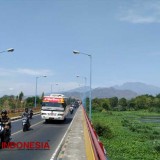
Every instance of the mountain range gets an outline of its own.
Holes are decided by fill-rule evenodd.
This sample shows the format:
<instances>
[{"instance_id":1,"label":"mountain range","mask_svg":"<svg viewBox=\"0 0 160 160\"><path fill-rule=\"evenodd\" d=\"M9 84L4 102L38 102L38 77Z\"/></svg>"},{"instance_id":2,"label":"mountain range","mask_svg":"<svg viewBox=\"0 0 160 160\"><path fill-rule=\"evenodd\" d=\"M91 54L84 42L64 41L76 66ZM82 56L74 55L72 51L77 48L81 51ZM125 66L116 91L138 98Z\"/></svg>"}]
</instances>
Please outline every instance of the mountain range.
<instances>
[{"instance_id":1,"label":"mountain range","mask_svg":"<svg viewBox=\"0 0 160 160\"><path fill-rule=\"evenodd\" d=\"M135 92L139 95L146 94L154 95L154 96L160 93L160 87L155 86L146 84L145 83L137 82L127 82L122 85L118 86L119 85L113 86L115 89L122 90L130 90Z\"/></svg>"},{"instance_id":2,"label":"mountain range","mask_svg":"<svg viewBox=\"0 0 160 160\"><path fill-rule=\"evenodd\" d=\"M160 87L158 87L139 82L127 82L121 85L116 85L108 88L106 87L100 87L92 89L92 98L109 98L114 97L130 99L135 97L139 95L149 94L154 96L160 93ZM91 89L87 86L88 87L84 87L76 88L72 90L64 92L65 95L69 97L74 97L81 98L85 96L89 96L89 89Z\"/></svg>"}]
</instances>

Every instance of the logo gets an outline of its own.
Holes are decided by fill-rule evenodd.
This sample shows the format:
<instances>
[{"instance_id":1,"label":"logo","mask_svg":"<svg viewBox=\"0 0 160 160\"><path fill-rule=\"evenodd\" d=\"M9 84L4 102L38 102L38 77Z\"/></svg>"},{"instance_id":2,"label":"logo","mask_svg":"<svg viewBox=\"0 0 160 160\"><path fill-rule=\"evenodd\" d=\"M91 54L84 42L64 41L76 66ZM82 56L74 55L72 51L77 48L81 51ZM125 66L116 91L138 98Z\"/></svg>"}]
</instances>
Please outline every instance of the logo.
<instances>
[{"instance_id":1,"label":"logo","mask_svg":"<svg viewBox=\"0 0 160 160\"><path fill-rule=\"evenodd\" d=\"M41 142L35 141L37 142L7 142L9 143L5 142L2 142L2 149L13 149L26 150L24 149L31 150L50 150L50 147L48 142Z\"/></svg>"}]
</instances>

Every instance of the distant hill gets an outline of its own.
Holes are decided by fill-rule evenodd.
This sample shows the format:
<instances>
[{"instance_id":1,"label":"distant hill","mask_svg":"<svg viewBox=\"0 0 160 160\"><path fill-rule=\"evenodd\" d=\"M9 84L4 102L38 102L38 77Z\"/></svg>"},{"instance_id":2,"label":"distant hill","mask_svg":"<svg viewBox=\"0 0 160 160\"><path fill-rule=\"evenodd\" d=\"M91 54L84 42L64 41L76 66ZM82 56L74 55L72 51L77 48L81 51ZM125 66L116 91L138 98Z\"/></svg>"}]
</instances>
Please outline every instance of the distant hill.
<instances>
[{"instance_id":1,"label":"distant hill","mask_svg":"<svg viewBox=\"0 0 160 160\"><path fill-rule=\"evenodd\" d=\"M160 87L158 87L139 82L128 82L121 85L117 85L109 88L105 87L101 87L93 89L92 90L92 98L109 98L114 97L130 99L135 97L139 95L148 94L155 96L156 95L160 93ZM84 98L84 92L86 92L85 96L89 97L89 89L91 89L87 86L88 87L82 87L76 88L62 93L64 94L68 97Z\"/></svg>"},{"instance_id":2,"label":"distant hill","mask_svg":"<svg viewBox=\"0 0 160 160\"><path fill-rule=\"evenodd\" d=\"M86 91L89 91L90 89L91 88L87 86L85 87L80 87L67 91L68 92L78 92L82 93Z\"/></svg>"},{"instance_id":3,"label":"distant hill","mask_svg":"<svg viewBox=\"0 0 160 160\"><path fill-rule=\"evenodd\" d=\"M124 85L117 86L119 85L113 86L115 89L122 90L130 90L137 93L138 95L147 94L156 95L160 93L160 87L152 86L154 85L149 85L144 83L138 82L128 82L126 83L122 84Z\"/></svg>"},{"instance_id":4,"label":"distant hill","mask_svg":"<svg viewBox=\"0 0 160 160\"><path fill-rule=\"evenodd\" d=\"M63 93L66 97L70 97L74 98L83 99L83 95L85 95L79 92L63 92Z\"/></svg>"},{"instance_id":5,"label":"distant hill","mask_svg":"<svg viewBox=\"0 0 160 160\"><path fill-rule=\"evenodd\" d=\"M124 98L129 99L133 98L137 96L137 93L134 92L129 90L119 90L112 87L108 88L98 88L92 89L92 99L95 98L109 98L113 97ZM84 95L84 92L76 92L73 90L69 91L63 93L68 97L71 97L82 98ZM87 96L89 96L89 89L87 89L87 92L85 94ZM79 89L74 89L77 90Z\"/></svg>"},{"instance_id":6,"label":"distant hill","mask_svg":"<svg viewBox=\"0 0 160 160\"><path fill-rule=\"evenodd\" d=\"M113 97L124 98L129 99L134 98L139 95L148 94L155 96L155 95L160 94L160 87L158 87L139 82L128 82L121 85L116 85L112 87L109 88L105 87L101 87L93 89L92 90L92 99L97 97L98 98L109 98ZM84 96L84 91L85 93L86 91L85 96L89 97L89 93L90 87L86 86L87 87L81 87L66 91L61 93L66 95L68 97L83 98ZM48 95L51 93L47 93L44 95Z\"/></svg>"},{"instance_id":7,"label":"distant hill","mask_svg":"<svg viewBox=\"0 0 160 160\"><path fill-rule=\"evenodd\" d=\"M129 99L133 98L137 96L137 93L134 92L129 90L119 90L112 87L108 88L97 88L92 90L92 98L97 98L95 97L100 98L109 98L113 97L124 98Z\"/></svg>"}]
</instances>

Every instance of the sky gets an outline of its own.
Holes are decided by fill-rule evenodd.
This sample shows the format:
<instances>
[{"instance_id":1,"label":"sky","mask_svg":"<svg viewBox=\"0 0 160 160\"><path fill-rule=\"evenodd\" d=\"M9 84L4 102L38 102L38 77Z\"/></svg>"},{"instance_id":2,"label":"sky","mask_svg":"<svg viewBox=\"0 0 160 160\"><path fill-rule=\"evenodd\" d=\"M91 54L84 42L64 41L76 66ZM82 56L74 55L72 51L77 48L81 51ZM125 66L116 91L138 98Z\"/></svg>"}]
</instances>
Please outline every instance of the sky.
<instances>
[{"instance_id":1,"label":"sky","mask_svg":"<svg viewBox=\"0 0 160 160\"><path fill-rule=\"evenodd\" d=\"M92 73L92 88L101 87L110 87L116 85L121 85L126 82L140 82L153 85L160 87L160 0L68 0L0 0L0 53L0 81L0 96L6 95L18 95L21 91L26 95L35 95L36 81L37 76L37 93L41 94L42 92L47 93L51 91L56 92L65 91L85 85L85 76L87 80L87 86L90 86L90 70ZM15 48L14 52L3 52L9 48ZM82 54L84 53L92 56L92 66L90 69L90 64L91 60L89 56ZM78 50L80 54L73 54L73 50ZM43 77L45 75L48 77Z\"/></svg>"}]
</instances>

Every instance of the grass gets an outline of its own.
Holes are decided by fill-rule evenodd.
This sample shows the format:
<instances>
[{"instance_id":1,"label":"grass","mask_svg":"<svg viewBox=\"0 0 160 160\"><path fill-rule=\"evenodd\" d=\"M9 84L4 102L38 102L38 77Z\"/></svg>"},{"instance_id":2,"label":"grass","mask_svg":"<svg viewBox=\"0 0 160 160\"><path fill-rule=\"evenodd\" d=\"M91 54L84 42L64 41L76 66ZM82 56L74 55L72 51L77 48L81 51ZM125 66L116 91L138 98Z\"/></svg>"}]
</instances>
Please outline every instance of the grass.
<instances>
[{"instance_id":1,"label":"grass","mask_svg":"<svg viewBox=\"0 0 160 160\"><path fill-rule=\"evenodd\" d=\"M154 113L150 113L143 111L132 111L120 112L112 111L114 112L95 113L93 112L92 116L92 120L95 127L97 123L102 123L104 127L104 125L106 125L109 131L109 137L104 136L104 132L100 137L100 139L103 143L107 151L108 156L110 160L156 160L160 159L160 123L143 123L139 121L142 116L160 116Z\"/></svg>"}]
</instances>

